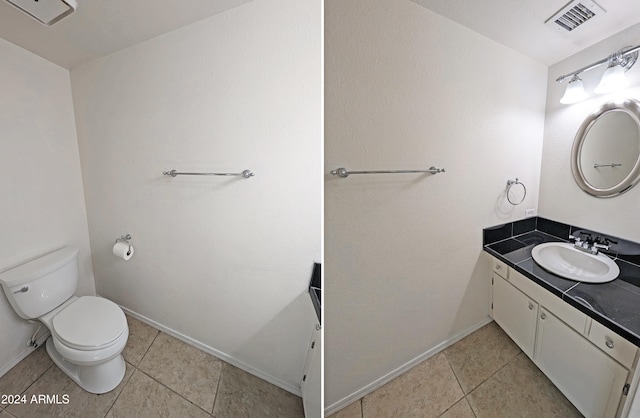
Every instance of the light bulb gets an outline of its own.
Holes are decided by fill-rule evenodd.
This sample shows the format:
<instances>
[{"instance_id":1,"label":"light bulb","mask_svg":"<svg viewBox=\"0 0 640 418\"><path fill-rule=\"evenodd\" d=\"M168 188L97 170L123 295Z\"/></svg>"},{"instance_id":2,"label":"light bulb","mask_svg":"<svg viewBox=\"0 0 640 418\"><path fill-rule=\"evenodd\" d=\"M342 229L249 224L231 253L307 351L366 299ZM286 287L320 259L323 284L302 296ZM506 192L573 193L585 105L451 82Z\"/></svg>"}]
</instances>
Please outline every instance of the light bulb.
<instances>
[{"instance_id":1,"label":"light bulb","mask_svg":"<svg viewBox=\"0 0 640 418\"><path fill-rule=\"evenodd\" d=\"M583 83L576 73L573 77L567 86L565 93L561 99L560 98L560 103L565 104L571 104L579 102L587 98L587 95L584 89Z\"/></svg>"},{"instance_id":2,"label":"light bulb","mask_svg":"<svg viewBox=\"0 0 640 418\"><path fill-rule=\"evenodd\" d=\"M625 88L629 85L629 81L627 80L625 75L625 71L623 67L619 65L614 65L608 67L603 76L599 84L594 91L595 93L600 94L604 94L608 93Z\"/></svg>"}]
</instances>

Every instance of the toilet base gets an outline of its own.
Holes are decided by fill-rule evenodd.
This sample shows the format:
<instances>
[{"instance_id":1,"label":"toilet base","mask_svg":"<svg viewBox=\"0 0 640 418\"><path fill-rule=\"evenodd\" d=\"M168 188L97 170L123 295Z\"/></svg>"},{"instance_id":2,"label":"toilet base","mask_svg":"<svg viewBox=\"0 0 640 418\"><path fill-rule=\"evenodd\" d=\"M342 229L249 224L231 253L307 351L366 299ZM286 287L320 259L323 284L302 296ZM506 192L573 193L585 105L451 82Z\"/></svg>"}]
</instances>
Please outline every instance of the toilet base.
<instances>
[{"instance_id":1,"label":"toilet base","mask_svg":"<svg viewBox=\"0 0 640 418\"><path fill-rule=\"evenodd\" d=\"M114 389L119 385L123 378L126 370L125 362L121 354L119 354L109 361L95 365L80 365L72 363L62 357L55 347L52 337L49 337L46 342L46 350L53 362L69 377L82 388L88 392L96 394L100 394L108 392Z\"/></svg>"}]
</instances>

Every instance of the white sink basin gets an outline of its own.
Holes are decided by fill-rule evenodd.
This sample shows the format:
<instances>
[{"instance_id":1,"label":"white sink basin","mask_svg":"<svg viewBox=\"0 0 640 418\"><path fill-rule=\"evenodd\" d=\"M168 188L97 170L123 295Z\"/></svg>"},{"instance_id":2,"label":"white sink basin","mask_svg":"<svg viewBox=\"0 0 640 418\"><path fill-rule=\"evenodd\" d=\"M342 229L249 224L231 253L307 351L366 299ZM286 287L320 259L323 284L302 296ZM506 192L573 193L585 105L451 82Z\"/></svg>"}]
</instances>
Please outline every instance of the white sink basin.
<instances>
[{"instance_id":1,"label":"white sink basin","mask_svg":"<svg viewBox=\"0 0 640 418\"><path fill-rule=\"evenodd\" d=\"M548 271L559 276L575 281L591 283L604 283L614 280L619 274L619 268L613 260L604 254L600 254L594 255L575 248L573 244L567 243L552 242L536 245L532 251L532 256L535 262Z\"/></svg>"}]
</instances>

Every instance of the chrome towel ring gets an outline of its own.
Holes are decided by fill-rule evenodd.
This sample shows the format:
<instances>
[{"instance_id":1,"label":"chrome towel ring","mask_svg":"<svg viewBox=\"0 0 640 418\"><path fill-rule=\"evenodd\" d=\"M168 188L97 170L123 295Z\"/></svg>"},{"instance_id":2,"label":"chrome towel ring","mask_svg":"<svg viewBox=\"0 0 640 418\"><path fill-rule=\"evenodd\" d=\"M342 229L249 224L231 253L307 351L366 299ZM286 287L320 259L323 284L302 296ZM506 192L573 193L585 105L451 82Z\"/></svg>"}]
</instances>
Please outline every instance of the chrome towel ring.
<instances>
[{"instance_id":1,"label":"chrome towel ring","mask_svg":"<svg viewBox=\"0 0 640 418\"><path fill-rule=\"evenodd\" d=\"M506 192L505 190L506 197L509 203L515 206L521 204L524 200L526 196L527 192L525 185L516 178L515 180L509 180L507 181ZM514 185L518 185L522 186L523 191L523 195L520 201L516 202L512 201L509 195L509 193Z\"/></svg>"}]
</instances>

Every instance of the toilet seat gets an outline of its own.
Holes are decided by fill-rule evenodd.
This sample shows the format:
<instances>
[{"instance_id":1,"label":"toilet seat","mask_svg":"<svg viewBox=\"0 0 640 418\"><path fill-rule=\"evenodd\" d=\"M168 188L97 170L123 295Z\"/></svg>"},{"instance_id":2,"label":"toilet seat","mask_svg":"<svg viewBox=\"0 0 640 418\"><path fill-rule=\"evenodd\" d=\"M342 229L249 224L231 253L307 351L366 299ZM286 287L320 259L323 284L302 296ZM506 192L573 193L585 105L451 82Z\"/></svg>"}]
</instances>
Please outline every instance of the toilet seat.
<instances>
[{"instance_id":1,"label":"toilet seat","mask_svg":"<svg viewBox=\"0 0 640 418\"><path fill-rule=\"evenodd\" d=\"M123 333L128 333L128 328L126 318L120 307L107 299L91 296L82 296L67 306L53 318L51 330L58 342L70 348L78 350L100 350L108 347L119 341Z\"/></svg>"}]
</instances>

